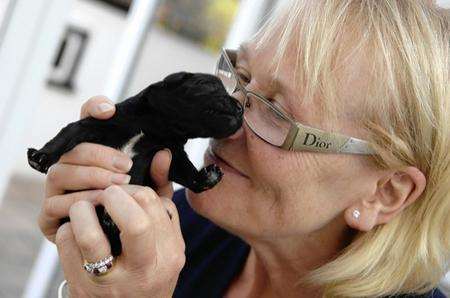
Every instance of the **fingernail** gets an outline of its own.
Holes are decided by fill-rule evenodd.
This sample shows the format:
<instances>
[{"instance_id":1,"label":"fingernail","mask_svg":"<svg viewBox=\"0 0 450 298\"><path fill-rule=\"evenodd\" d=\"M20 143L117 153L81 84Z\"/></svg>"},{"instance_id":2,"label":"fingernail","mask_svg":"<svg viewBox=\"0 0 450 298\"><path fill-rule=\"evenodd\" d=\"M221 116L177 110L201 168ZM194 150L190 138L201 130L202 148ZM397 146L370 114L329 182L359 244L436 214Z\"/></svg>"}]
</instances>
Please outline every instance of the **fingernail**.
<instances>
[{"instance_id":1,"label":"fingernail","mask_svg":"<svg viewBox=\"0 0 450 298\"><path fill-rule=\"evenodd\" d=\"M131 177L130 175L122 174L113 174L111 178L112 183L117 184L128 184L130 181Z\"/></svg>"},{"instance_id":2,"label":"fingernail","mask_svg":"<svg viewBox=\"0 0 450 298\"><path fill-rule=\"evenodd\" d=\"M108 103L102 103L97 106L97 108L99 113L104 113L110 111L114 109L113 105L112 105Z\"/></svg>"},{"instance_id":3,"label":"fingernail","mask_svg":"<svg viewBox=\"0 0 450 298\"><path fill-rule=\"evenodd\" d=\"M164 151L168 152L169 156L172 157L172 155L170 149L166 148L165 147Z\"/></svg>"},{"instance_id":4,"label":"fingernail","mask_svg":"<svg viewBox=\"0 0 450 298\"><path fill-rule=\"evenodd\" d=\"M123 157L118 156L114 156L113 159L113 165L117 170L128 172L131 168L133 163L131 159Z\"/></svg>"}]
</instances>

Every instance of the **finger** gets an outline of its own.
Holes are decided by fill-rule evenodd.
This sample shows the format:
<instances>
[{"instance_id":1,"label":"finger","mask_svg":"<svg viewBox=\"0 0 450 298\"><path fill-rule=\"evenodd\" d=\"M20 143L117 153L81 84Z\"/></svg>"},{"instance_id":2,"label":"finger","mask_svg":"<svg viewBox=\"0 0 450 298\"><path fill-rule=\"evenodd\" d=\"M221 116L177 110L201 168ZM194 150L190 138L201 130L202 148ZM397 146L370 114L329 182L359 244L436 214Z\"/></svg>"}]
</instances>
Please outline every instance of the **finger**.
<instances>
[{"instance_id":1,"label":"finger","mask_svg":"<svg viewBox=\"0 0 450 298\"><path fill-rule=\"evenodd\" d=\"M83 262L82 256L80 251L75 240L71 225L69 222L62 225L59 228L56 234L55 243L57 247L60 260L64 273L66 280L79 280L84 273L82 268Z\"/></svg>"},{"instance_id":2,"label":"finger","mask_svg":"<svg viewBox=\"0 0 450 298\"><path fill-rule=\"evenodd\" d=\"M71 206L69 212L72 229L77 243L83 257L88 262L96 262L111 255L111 249L108 241L100 225L98 218L96 214L94 205L92 203L85 201L79 201Z\"/></svg>"},{"instance_id":3,"label":"finger","mask_svg":"<svg viewBox=\"0 0 450 298\"><path fill-rule=\"evenodd\" d=\"M131 196L132 196L137 192L143 188L145 186L140 185L129 184L125 185L122 185L120 186L122 190L123 190L128 194Z\"/></svg>"},{"instance_id":4,"label":"finger","mask_svg":"<svg viewBox=\"0 0 450 298\"><path fill-rule=\"evenodd\" d=\"M149 216L139 205L134 198L129 195L119 186L110 186L103 191L99 196L99 201L105 208L121 232L120 234L123 250L124 261L133 266L139 267L143 264L153 265L156 257L154 227Z\"/></svg>"},{"instance_id":5,"label":"finger","mask_svg":"<svg viewBox=\"0 0 450 298\"><path fill-rule=\"evenodd\" d=\"M45 188L46 197L62 194L67 190L103 189L113 184L128 184L131 178L128 174L116 173L100 168L96 167L78 166L74 165L57 163L50 167L47 176Z\"/></svg>"},{"instance_id":6,"label":"finger","mask_svg":"<svg viewBox=\"0 0 450 298\"><path fill-rule=\"evenodd\" d=\"M132 161L127 154L124 153L111 147L92 143L81 143L60 157L59 163L63 163L77 165L100 167L112 171L126 173L132 168Z\"/></svg>"},{"instance_id":7,"label":"finger","mask_svg":"<svg viewBox=\"0 0 450 298\"><path fill-rule=\"evenodd\" d=\"M48 240L55 243L55 236L56 232L60 225L60 219L64 218L69 216L69 212L70 206L76 202L83 200L88 201L95 205L99 204L96 200L98 196L103 190L90 190L86 191L81 191L63 195L59 195L45 198L38 218L38 224L41 230Z\"/></svg>"},{"instance_id":8,"label":"finger","mask_svg":"<svg viewBox=\"0 0 450 298\"><path fill-rule=\"evenodd\" d=\"M163 202L163 197L159 197L155 191L151 188L139 185L122 185L119 187L136 200L136 201L146 212L150 216L157 221L161 221L167 223L170 221L166 221L166 215L171 221L174 215L174 223L179 222L178 213L175 205L170 199L164 198L170 202ZM155 208L152 207L152 202L155 206ZM164 209L166 211L164 214Z\"/></svg>"},{"instance_id":9,"label":"finger","mask_svg":"<svg viewBox=\"0 0 450 298\"><path fill-rule=\"evenodd\" d=\"M181 230L179 216L177 208L175 204L172 200L165 197L160 197L161 201L163 205L167 211L170 215L170 219L172 223L173 229L175 233L180 245L184 246L184 241Z\"/></svg>"},{"instance_id":10,"label":"finger","mask_svg":"<svg viewBox=\"0 0 450 298\"><path fill-rule=\"evenodd\" d=\"M157 236L161 234L170 239L173 233L172 223L168 215L168 211L165 207L161 199L155 191L149 187L141 187L141 189L134 193L132 196L143 210L147 213L151 220L154 225L154 232Z\"/></svg>"},{"instance_id":11,"label":"finger","mask_svg":"<svg viewBox=\"0 0 450 298\"><path fill-rule=\"evenodd\" d=\"M145 211L151 219L152 225L152 231L157 242L156 244L159 251L163 251L165 252L172 251L176 248L184 251L185 247L184 242L181 235L179 235L168 215L169 208L171 214L176 214L176 207L167 203L168 208L165 207L161 198L149 187L142 187L139 191L134 194L133 197L136 201Z\"/></svg>"},{"instance_id":12,"label":"finger","mask_svg":"<svg viewBox=\"0 0 450 298\"><path fill-rule=\"evenodd\" d=\"M169 199L161 197L152 189L151 188L139 185L122 185L119 187L136 200L136 201L144 211L154 219L165 223L170 223L166 219L172 220L179 223L178 213L175 204ZM152 205L155 205L153 209Z\"/></svg>"},{"instance_id":13,"label":"finger","mask_svg":"<svg viewBox=\"0 0 450 298\"><path fill-rule=\"evenodd\" d=\"M98 119L108 119L114 115L115 111L115 106L113 102L105 96L99 95L100 96L95 96L91 98L82 105L80 115L80 119L82 119L91 116Z\"/></svg>"},{"instance_id":14,"label":"finger","mask_svg":"<svg viewBox=\"0 0 450 298\"><path fill-rule=\"evenodd\" d=\"M88 190L75 192L62 195L58 195L51 197L45 198L42 207L42 212L47 216L53 218L60 218L69 216L69 210L71 206L75 203L79 201L87 201L95 205L98 205L97 198L100 194L104 190L98 189L96 190Z\"/></svg>"},{"instance_id":15,"label":"finger","mask_svg":"<svg viewBox=\"0 0 450 298\"><path fill-rule=\"evenodd\" d=\"M169 149L163 149L165 150L158 151L153 158L151 165L150 172L152 179L156 185L155 188L159 196L172 197L173 195L173 184L169 180L169 170L171 162L172 157L171 153Z\"/></svg>"}]
</instances>

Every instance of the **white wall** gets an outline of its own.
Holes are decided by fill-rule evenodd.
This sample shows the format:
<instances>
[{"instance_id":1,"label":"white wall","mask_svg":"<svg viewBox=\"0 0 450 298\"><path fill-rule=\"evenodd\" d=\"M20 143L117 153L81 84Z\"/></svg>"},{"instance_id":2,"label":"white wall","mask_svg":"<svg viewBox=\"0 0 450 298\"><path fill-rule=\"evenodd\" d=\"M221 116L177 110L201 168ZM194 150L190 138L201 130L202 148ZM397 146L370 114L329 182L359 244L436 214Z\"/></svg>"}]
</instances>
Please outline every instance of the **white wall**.
<instances>
[{"instance_id":1,"label":"white wall","mask_svg":"<svg viewBox=\"0 0 450 298\"><path fill-rule=\"evenodd\" d=\"M69 93L53 87L46 86L37 108L29 122L31 129L24 137L26 147L40 148L63 127L70 121L78 120L81 104L90 97L99 93L103 86L103 79L109 63L113 57L113 50L115 38L119 35L126 15L114 9L105 10L106 5L77 0L71 9L68 23L82 27L87 29L90 35L86 51L75 83L76 87L74 93ZM26 175L42 178L41 174L29 167L25 153L20 155L14 170L16 174Z\"/></svg>"},{"instance_id":2,"label":"white wall","mask_svg":"<svg viewBox=\"0 0 450 298\"><path fill-rule=\"evenodd\" d=\"M0 205L1 205L8 180L13 169L15 158L20 155L25 156L26 152L22 141L28 127L29 122L39 103L39 98L42 93L44 85L44 78L50 67L52 54L57 45L59 37L71 6L72 0L36 0L31 2L20 1L14 2L14 9L7 13L10 17L5 30L0 35L0 87L2 91L0 95L0 151L2 155L2 170L0 174Z\"/></svg>"},{"instance_id":3,"label":"white wall","mask_svg":"<svg viewBox=\"0 0 450 298\"><path fill-rule=\"evenodd\" d=\"M436 3L440 6L444 8L450 8L450 0L437 0Z\"/></svg>"}]
</instances>

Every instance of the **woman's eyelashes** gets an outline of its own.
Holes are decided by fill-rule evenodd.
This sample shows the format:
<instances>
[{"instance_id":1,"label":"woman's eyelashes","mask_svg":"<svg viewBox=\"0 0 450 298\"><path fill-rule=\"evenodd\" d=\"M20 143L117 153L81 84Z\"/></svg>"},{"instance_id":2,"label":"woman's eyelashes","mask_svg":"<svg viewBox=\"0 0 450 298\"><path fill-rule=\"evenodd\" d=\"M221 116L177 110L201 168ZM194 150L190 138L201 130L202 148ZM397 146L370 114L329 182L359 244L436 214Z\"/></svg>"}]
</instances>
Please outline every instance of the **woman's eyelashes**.
<instances>
[{"instance_id":1,"label":"woman's eyelashes","mask_svg":"<svg viewBox=\"0 0 450 298\"><path fill-rule=\"evenodd\" d=\"M250 74L246 71L239 67L235 70L237 70L237 72L240 82L245 86L249 84L251 80L251 78Z\"/></svg>"}]
</instances>

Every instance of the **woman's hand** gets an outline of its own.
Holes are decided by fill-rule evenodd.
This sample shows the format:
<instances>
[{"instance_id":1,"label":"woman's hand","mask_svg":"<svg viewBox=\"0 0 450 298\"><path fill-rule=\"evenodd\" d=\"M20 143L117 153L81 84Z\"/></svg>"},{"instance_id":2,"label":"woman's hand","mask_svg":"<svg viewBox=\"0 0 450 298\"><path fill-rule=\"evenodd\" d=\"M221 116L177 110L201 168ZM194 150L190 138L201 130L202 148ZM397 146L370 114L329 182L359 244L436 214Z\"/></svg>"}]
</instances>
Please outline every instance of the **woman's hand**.
<instances>
[{"instance_id":1,"label":"woman's hand","mask_svg":"<svg viewBox=\"0 0 450 298\"><path fill-rule=\"evenodd\" d=\"M70 222L66 223L59 228L56 234L56 243L62 265L69 289L70 297L171 297L177 282L179 274L185 262L185 245L182 237L177 210L173 202L166 198L158 196L151 188L133 185L110 186L98 196L98 202L103 205L120 230L123 252L115 261L113 266L107 274L102 276L95 276L88 273L82 268L84 261L95 262L108 256L111 252L109 243L101 228L96 215L94 206L91 202L82 200L75 203L69 208Z\"/></svg>"},{"instance_id":2,"label":"woman's hand","mask_svg":"<svg viewBox=\"0 0 450 298\"><path fill-rule=\"evenodd\" d=\"M163 296L170 296L176 283L179 271L184 263L184 244L180 231L177 211L173 203L167 199L173 196L173 185L168 180L168 172L171 160L170 151L161 151L156 154L151 165L150 174L156 185L156 193L148 187L126 185L129 180L126 174L131 167L131 160L123 153L110 147L89 143L82 143L62 156L59 161L49 169L46 181L45 197L38 221L41 230L47 239L57 244L62 264L72 296L136 296L140 295ZM123 253L117 260L111 272L101 277L90 276L82 267L83 260L94 261L104 258L110 253L109 244L99 226L93 207L98 204L103 204L121 230ZM108 119L115 113L114 104L107 98L99 96L90 99L82 106L80 118L91 116L100 119ZM69 217L72 221L60 226L60 218ZM171 212L172 221L166 213ZM121 189L113 185L122 185Z\"/></svg>"},{"instance_id":3,"label":"woman's hand","mask_svg":"<svg viewBox=\"0 0 450 298\"><path fill-rule=\"evenodd\" d=\"M60 225L60 219L69 216L69 209L76 201L88 201L95 205L98 204L97 197L107 186L128 184L129 178L126 174L131 167L131 160L127 155L113 148L101 145L89 143L81 143L61 157L59 161L49 168L46 180L45 191L45 197L38 220L39 227L48 240L55 242L55 234ZM153 159L150 173L156 185L156 192L161 196L171 198L173 194L172 184L168 180L168 171L171 159L170 152L166 151L159 151ZM96 96L84 103L81 109L80 118L91 116L100 119L107 119L113 116L115 109L113 102L102 96ZM108 103L112 109L107 111ZM65 191L74 191L69 194Z\"/></svg>"}]
</instances>

